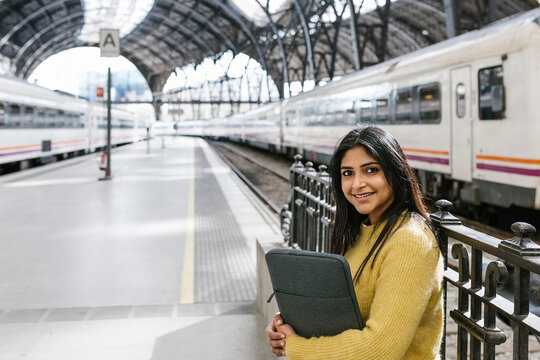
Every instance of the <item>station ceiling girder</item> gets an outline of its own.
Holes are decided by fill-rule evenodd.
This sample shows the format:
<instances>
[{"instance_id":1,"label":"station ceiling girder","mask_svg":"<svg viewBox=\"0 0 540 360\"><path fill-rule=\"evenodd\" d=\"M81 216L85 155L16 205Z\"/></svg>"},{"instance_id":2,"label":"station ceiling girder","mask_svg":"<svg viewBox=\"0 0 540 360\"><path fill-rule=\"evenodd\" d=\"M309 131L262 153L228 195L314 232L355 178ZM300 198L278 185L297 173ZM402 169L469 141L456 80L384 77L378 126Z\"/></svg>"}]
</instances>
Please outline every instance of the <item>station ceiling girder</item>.
<instances>
[{"instance_id":1,"label":"station ceiling girder","mask_svg":"<svg viewBox=\"0 0 540 360\"><path fill-rule=\"evenodd\" d=\"M261 26L254 23L230 0L155 0L152 8L143 21L121 40L121 54L136 65L146 79L155 96L160 96L165 81L176 68L191 64L199 64L204 59L210 57L218 58L229 50L236 54L243 52L257 60L275 82L283 98L285 83L327 80L444 40L448 37L478 28L499 19L540 6L536 0L402 0L378 0L378 8L369 12L361 11L360 1L346 0L291 0L276 13L267 12L268 0L254 0L267 14L267 25ZM12 73L26 79L40 63L56 52L79 46L97 46L77 38L84 24L84 6L81 0L5 0L0 2L0 54L11 61ZM351 8L355 9L353 17L348 16Z\"/></svg>"}]
</instances>

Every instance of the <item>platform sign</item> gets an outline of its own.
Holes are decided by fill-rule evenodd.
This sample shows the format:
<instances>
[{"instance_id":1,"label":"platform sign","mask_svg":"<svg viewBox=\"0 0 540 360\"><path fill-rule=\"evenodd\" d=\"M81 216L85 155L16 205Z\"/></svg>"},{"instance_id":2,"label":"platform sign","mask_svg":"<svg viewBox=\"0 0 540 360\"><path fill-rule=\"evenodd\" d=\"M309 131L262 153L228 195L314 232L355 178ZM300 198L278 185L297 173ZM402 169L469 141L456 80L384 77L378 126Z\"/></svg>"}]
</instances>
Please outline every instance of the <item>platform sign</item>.
<instances>
[{"instance_id":1,"label":"platform sign","mask_svg":"<svg viewBox=\"0 0 540 360\"><path fill-rule=\"evenodd\" d=\"M120 55L119 29L100 29L100 42L99 42L101 53L101 57L116 57Z\"/></svg>"}]
</instances>

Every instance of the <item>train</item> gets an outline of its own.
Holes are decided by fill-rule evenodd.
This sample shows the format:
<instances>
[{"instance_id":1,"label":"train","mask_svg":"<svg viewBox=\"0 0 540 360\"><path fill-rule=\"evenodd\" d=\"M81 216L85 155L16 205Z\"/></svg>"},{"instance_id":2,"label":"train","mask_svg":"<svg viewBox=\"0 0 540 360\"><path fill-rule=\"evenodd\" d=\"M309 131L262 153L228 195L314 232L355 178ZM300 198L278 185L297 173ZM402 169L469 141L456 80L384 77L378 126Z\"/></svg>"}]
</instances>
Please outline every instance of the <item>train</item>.
<instances>
[{"instance_id":1,"label":"train","mask_svg":"<svg viewBox=\"0 0 540 360\"><path fill-rule=\"evenodd\" d=\"M363 124L376 124L386 129L398 139L425 192L434 199L444 197L465 208L489 204L502 208L518 207L535 211L540 209L540 8L489 25L488 26L367 68L301 94L242 113L206 121L186 121L178 124L178 133L234 140L291 156L297 153L317 163L328 163L335 146L341 137L354 127Z\"/></svg>"},{"instance_id":2,"label":"train","mask_svg":"<svg viewBox=\"0 0 540 360\"><path fill-rule=\"evenodd\" d=\"M0 173L15 170L27 168L37 164L47 163L55 160L93 152L105 148L107 141L107 109L104 103L93 102L61 92L47 89L16 78L0 76ZM149 119L131 112L113 107L111 111L111 145L116 146L146 139L147 129L152 125Z\"/></svg>"}]
</instances>

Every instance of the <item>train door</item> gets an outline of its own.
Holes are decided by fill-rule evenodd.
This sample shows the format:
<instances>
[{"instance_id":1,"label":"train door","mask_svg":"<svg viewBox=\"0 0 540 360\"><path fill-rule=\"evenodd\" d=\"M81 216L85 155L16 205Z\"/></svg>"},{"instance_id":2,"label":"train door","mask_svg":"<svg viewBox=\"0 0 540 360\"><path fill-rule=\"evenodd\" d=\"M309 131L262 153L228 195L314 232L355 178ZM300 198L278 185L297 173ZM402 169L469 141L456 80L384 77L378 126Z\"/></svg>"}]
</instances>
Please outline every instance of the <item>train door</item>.
<instances>
[{"instance_id":1,"label":"train door","mask_svg":"<svg viewBox=\"0 0 540 360\"><path fill-rule=\"evenodd\" d=\"M451 161L452 177L457 180L468 181L472 181L472 149L471 88L471 70L469 66L465 66L451 70L451 140L452 144L451 151Z\"/></svg>"}]
</instances>

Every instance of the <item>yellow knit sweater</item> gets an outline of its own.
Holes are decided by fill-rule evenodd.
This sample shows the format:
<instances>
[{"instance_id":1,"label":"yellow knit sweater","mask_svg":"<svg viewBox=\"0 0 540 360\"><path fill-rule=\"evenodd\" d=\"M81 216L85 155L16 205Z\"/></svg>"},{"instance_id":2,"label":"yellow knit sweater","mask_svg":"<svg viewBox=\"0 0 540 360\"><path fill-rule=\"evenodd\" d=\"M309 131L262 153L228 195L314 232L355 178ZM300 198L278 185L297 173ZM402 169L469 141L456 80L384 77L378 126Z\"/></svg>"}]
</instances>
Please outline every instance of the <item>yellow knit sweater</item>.
<instances>
[{"instance_id":1,"label":"yellow knit sweater","mask_svg":"<svg viewBox=\"0 0 540 360\"><path fill-rule=\"evenodd\" d=\"M348 330L336 336L305 339L297 335L290 336L286 343L285 353L289 360L304 359L340 359L382 360L403 359L437 359L443 330L443 291L442 287L443 261L435 238L427 226L419 219L412 217L404 222L402 226L386 241L372 267L372 259L366 266L355 289L360 311L365 325L363 330ZM364 225L353 246L347 252L345 256L349 263L353 277L385 225L381 224L377 227Z\"/></svg>"}]
</instances>

